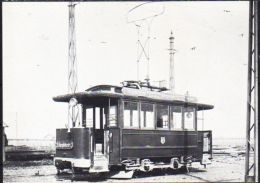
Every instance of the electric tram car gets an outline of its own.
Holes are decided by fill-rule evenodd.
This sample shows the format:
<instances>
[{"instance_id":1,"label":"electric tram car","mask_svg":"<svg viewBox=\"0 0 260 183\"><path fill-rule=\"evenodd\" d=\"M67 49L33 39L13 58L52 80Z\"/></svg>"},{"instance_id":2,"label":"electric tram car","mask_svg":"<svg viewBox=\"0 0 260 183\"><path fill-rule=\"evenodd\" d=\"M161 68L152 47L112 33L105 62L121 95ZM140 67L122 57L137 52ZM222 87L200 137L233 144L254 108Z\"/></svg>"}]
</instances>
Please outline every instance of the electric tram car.
<instances>
[{"instance_id":1,"label":"electric tram car","mask_svg":"<svg viewBox=\"0 0 260 183\"><path fill-rule=\"evenodd\" d=\"M77 107L79 120L74 121L65 128L56 129L56 154L54 160L58 173L68 168L74 172L84 172L89 174L94 173L108 172L116 167L125 171L150 171L157 168L170 168L175 169L186 166L194 162L199 162L205 166L212 158L212 131L198 131L198 111L213 109L213 105L199 103L192 97L174 95L165 88L152 86L148 82L132 81L123 81L122 86L102 85L94 86L85 91L72 94L60 95L52 99L57 102L68 102L70 106Z\"/></svg>"}]
</instances>

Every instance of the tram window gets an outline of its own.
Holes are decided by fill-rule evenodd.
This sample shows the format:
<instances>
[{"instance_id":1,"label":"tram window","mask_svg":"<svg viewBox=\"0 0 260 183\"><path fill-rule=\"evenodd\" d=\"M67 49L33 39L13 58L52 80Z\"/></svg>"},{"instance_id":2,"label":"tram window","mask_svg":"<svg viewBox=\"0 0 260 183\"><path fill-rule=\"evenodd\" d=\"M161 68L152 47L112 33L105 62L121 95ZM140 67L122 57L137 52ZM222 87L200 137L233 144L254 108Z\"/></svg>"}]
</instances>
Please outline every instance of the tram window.
<instances>
[{"instance_id":1,"label":"tram window","mask_svg":"<svg viewBox=\"0 0 260 183\"><path fill-rule=\"evenodd\" d=\"M195 109L191 107L187 107L189 108L184 108L184 129L189 130L193 130L195 129L194 125L195 119Z\"/></svg>"},{"instance_id":2,"label":"tram window","mask_svg":"<svg viewBox=\"0 0 260 183\"><path fill-rule=\"evenodd\" d=\"M92 107L90 108L86 108L86 127L93 127L93 108Z\"/></svg>"},{"instance_id":3,"label":"tram window","mask_svg":"<svg viewBox=\"0 0 260 183\"><path fill-rule=\"evenodd\" d=\"M99 107L95 107L95 127L96 129L100 129L100 108Z\"/></svg>"},{"instance_id":4,"label":"tram window","mask_svg":"<svg viewBox=\"0 0 260 183\"><path fill-rule=\"evenodd\" d=\"M82 127L83 123L83 105L81 104L79 104L79 127Z\"/></svg>"},{"instance_id":5,"label":"tram window","mask_svg":"<svg viewBox=\"0 0 260 183\"><path fill-rule=\"evenodd\" d=\"M134 102L124 102L124 127L139 127L138 118L138 103Z\"/></svg>"},{"instance_id":6,"label":"tram window","mask_svg":"<svg viewBox=\"0 0 260 183\"><path fill-rule=\"evenodd\" d=\"M109 125L110 127L115 126L117 126L117 106L110 106L109 117Z\"/></svg>"},{"instance_id":7,"label":"tram window","mask_svg":"<svg viewBox=\"0 0 260 183\"><path fill-rule=\"evenodd\" d=\"M199 110L201 111L197 111L197 129L203 131L204 129L204 110Z\"/></svg>"},{"instance_id":8,"label":"tram window","mask_svg":"<svg viewBox=\"0 0 260 183\"><path fill-rule=\"evenodd\" d=\"M182 107L180 106L171 106L171 120L172 122L171 129L177 130L180 129L178 130L182 129Z\"/></svg>"},{"instance_id":9,"label":"tram window","mask_svg":"<svg viewBox=\"0 0 260 183\"><path fill-rule=\"evenodd\" d=\"M161 128L168 129L169 125L168 110L168 106L166 105L158 105L156 106L157 116L157 128Z\"/></svg>"},{"instance_id":10,"label":"tram window","mask_svg":"<svg viewBox=\"0 0 260 183\"><path fill-rule=\"evenodd\" d=\"M154 111L153 104L143 103L141 103L141 108L140 112L141 120L141 127L144 128L154 128Z\"/></svg>"},{"instance_id":11,"label":"tram window","mask_svg":"<svg viewBox=\"0 0 260 183\"><path fill-rule=\"evenodd\" d=\"M76 104L78 105L74 106L74 112L75 112L77 117L75 122L75 126L73 127L81 127L82 126L83 118L83 113L82 106L83 108L82 104Z\"/></svg>"}]
</instances>

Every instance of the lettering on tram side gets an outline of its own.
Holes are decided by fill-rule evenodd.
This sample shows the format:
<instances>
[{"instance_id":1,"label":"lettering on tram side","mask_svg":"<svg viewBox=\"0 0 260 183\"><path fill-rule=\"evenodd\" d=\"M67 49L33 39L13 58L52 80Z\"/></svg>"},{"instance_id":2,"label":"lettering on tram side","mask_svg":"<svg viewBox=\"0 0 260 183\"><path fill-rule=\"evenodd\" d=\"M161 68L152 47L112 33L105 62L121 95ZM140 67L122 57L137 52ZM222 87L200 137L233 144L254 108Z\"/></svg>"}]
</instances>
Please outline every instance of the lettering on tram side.
<instances>
[{"instance_id":1,"label":"lettering on tram side","mask_svg":"<svg viewBox=\"0 0 260 183\"><path fill-rule=\"evenodd\" d=\"M56 149L72 149L73 147L73 142L71 141L60 141L62 142L57 142L56 145Z\"/></svg>"}]
</instances>

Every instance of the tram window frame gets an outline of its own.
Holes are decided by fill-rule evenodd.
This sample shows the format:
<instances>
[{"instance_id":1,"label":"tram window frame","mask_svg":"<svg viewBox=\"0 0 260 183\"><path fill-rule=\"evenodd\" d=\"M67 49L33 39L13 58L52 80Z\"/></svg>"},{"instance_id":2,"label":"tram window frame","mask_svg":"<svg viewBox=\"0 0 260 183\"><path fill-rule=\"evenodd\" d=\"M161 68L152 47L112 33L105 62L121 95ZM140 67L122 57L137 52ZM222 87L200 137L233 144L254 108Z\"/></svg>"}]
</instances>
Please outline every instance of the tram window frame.
<instances>
[{"instance_id":1,"label":"tram window frame","mask_svg":"<svg viewBox=\"0 0 260 183\"><path fill-rule=\"evenodd\" d=\"M186 106L188 107L183 108L183 129L186 131L196 131L196 122L195 124L196 116L196 108L191 106ZM188 113L193 113L192 120L192 122L193 128L186 128L187 121L186 120L186 119ZM192 109L192 111L184 111L188 109ZM185 114L186 112L187 114Z\"/></svg>"},{"instance_id":2,"label":"tram window frame","mask_svg":"<svg viewBox=\"0 0 260 183\"><path fill-rule=\"evenodd\" d=\"M183 124L184 126L183 121L184 123L183 114L183 106L179 105L171 105L170 108L170 130L175 131L183 131ZM180 110L180 113L174 112L180 115L180 120L178 121L180 125L180 128L175 128L176 125L174 123L175 119L174 121L173 111L174 113L173 108L180 108L181 112Z\"/></svg>"},{"instance_id":3,"label":"tram window frame","mask_svg":"<svg viewBox=\"0 0 260 183\"><path fill-rule=\"evenodd\" d=\"M89 128L93 128L94 127L93 123L94 123L93 119L94 121L94 107L92 106L85 106L84 108L85 114L85 118L84 127ZM89 117L87 110L91 110L92 111L90 115L91 117L91 119L88 119L88 115ZM92 122L87 122L90 121Z\"/></svg>"},{"instance_id":4,"label":"tram window frame","mask_svg":"<svg viewBox=\"0 0 260 183\"><path fill-rule=\"evenodd\" d=\"M110 105L108 109L109 109L108 120L108 127L117 127L118 125L118 106L116 105ZM112 109L115 108L114 112L116 113L112 115L114 116L112 119L111 115L112 117L111 112L111 107ZM111 123L111 121L116 121L113 123Z\"/></svg>"},{"instance_id":5,"label":"tram window frame","mask_svg":"<svg viewBox=\"0 0 260 183\"><path fill-rule=\"evenodd\" d=\"M156 113L155 111L156 115L155 120L155 129L162 130L169 130L170 125L169 110L169 105L163 104L156 104L155 109ZM163 123L165 122L163 120L162 123L162 127L158 127L158 106L162 106L167 107L167 127L164 127Z\"/></svg>"},{"instance_id":6,"label":"tram window frame","mask_svg":"<svg viewBox=\"0 0 260 183\"><path fill-rule=\"evenodd\" d=\"M123 103L123 128L126 129L140 129L140 104L139 106L140 102L136 101L132 101L124 100ZM126 126L126 120L125 116L126 118L125 111L125 103L135 103L137 106L137 123L136 125L138 126L130 126L131 124L131 119L134 120L133 116L132 118L131 115L131 111L130 113L129 126ZM134 124L133 122L132 125Z\"/></svg>"},{"instance_id":7,"label":"tram window frame","mask_svg":"<svg viewBox=\"0 0 260 183\"><path fill-rule=\"evenodd\" d=\"M74 122L74 126L71 127L75 128L79 128L83 127L83 123L84 123L83 121L84 117L83 110L84 112L83 105L84 104L79 103L75 106L74 106L77 112L75 112L79 114L78 115L75 124Z\"/></svg>"},{"instance_id":8,"label":"tram window frame","mask_svg":"<svg viewBox=\"0 0 260 183\"><path fill-rule=\"evenodd\" d=\"M141 129L145 129L149 130L151 129L155 129L155 124L154 126L155 118L155 109L156 111L155 106L155 104L147 102L144 102L140 101L140 105L139 110L140 116L139 114L140 118L140 121L139 119L140 123L140 127ZM142 114L142 104L145 105L152 105L153 110L152 113L152 118L153 118L151 122L152 126L153 127L147 127L147 125L145 127L144 124L147 124L147 120L146 121L142 121L142 119L144 120L142 116L145 114ZM145 118L146 120L147 118L147 117Z\"/></svg>"}]
</instances>

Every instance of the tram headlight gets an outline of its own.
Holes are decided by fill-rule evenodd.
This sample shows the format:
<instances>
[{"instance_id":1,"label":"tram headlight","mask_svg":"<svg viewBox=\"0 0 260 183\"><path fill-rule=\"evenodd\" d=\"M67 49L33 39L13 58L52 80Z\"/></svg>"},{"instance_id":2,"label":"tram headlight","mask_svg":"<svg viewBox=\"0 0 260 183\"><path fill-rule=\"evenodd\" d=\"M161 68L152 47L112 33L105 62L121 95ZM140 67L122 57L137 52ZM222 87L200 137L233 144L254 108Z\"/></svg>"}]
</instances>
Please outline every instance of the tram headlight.
<instances>
[{"instance_id":1,"label":"tram headlight","mask_svg":"<svg viewBox=\"0 0 260 183\"><path fill-rule=\"evenodd\" d=\"M78 103L77 99L75 98L71 98L69 102L70 107L73 107L77 105Z\"/></svg>"}]
</instances>

